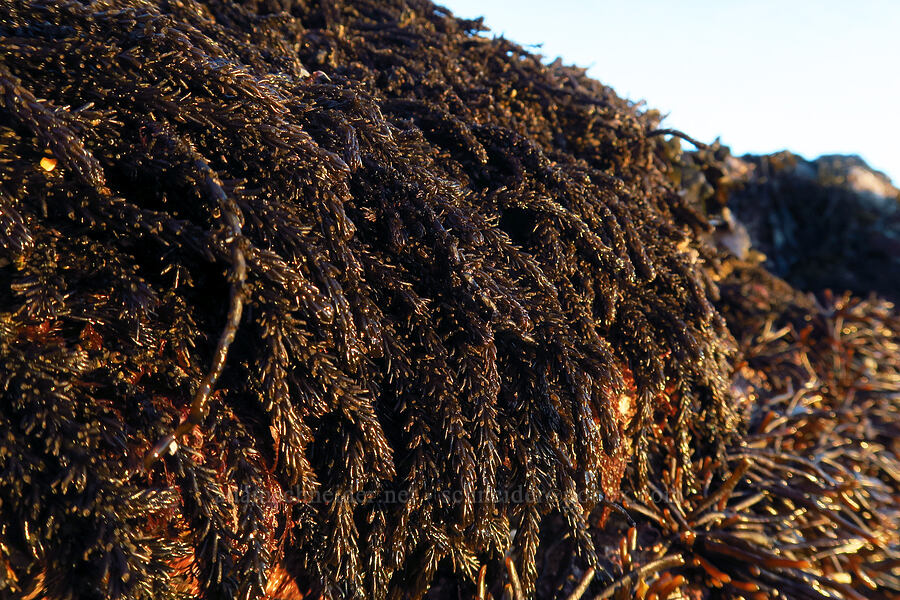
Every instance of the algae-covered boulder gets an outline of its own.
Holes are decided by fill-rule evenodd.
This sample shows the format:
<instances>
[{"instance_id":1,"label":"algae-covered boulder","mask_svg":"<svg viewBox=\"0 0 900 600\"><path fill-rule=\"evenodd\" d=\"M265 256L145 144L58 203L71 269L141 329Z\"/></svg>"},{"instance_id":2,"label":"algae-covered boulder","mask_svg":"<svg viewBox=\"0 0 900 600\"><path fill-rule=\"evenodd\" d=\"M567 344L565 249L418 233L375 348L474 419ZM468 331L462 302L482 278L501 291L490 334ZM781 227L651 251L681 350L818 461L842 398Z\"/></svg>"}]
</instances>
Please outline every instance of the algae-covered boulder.
<instances>
[{"instance_id":1,"label":"algae-covered boulder","mask_svg":"<svg viewBox=\"0 0 900 600\"><path fill-rule=\"evenodd\" d=\"M848 289L863 295L875 291L895 301L900 299L900 193L885 175L872 169L856 156L823 156L811 162L786 152L771 156L743 157L744 161L752 167L752 176L732 197L729 204L739 220L746 224L756 247L767 256L766 266L799 288L818 292L828 288L836 290Z\"/></svg>"},{"instance_id":2,"label":"algae-covered boulder","mask_svg":"<svg viewBox=\"0 0 900 600\"><path fill-rule=\"evenodd\" d=\"M897 592L897 403L897 317L890 305L838 297L817 305L755 264L730 257L710 240L715 230L684 192L684 158L674 157L656 112L642 110L576 69L550 64L427 1L223 2L112 0L85 2L0 1L0 588L0 596L15 598L246 598L565 597L571 593L587 597L858 597L873 585ZM715 159L694 158L698 171L714 170Z\"/></svg>"}]
</instances>

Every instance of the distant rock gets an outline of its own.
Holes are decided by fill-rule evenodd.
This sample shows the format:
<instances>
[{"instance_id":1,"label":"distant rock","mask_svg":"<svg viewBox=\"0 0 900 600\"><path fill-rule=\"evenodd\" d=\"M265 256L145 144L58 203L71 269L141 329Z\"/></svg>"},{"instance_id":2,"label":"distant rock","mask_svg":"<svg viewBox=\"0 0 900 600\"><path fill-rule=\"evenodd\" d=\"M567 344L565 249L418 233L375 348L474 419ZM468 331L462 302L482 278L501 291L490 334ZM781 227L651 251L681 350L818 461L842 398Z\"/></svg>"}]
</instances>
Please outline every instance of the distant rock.
<instances>
[{"instance_id":1,"label":"distant rock","mask_svg":"<svg viewBox=\"0 0 900 600\"><path fill-rule=\"evenodd\" d=\"M817 292L827 288L838 290L848 289L860 294L875 292L895 300L900 299L900 192L885 174L871 168L858 156L829 155L810 161L787 151L767 156L743 156L740 161L745 167L725 169L733 175L727 204L737 220L747 228L753 248L766 255L766 267L799 288Z\"/></svg>"},{"instance_id":2,"label":"distant rock","mask_svg":"<svg viewBox=\"0 0 900 600\"><path fill-rule=\"evenodd\" d=\"M816 166L818 180L824 184L831 184L847 187L860 194L868 194L895 206L900 193L887 175L870 167L861 157L854 155L825 155L809 163Z\"/></svg>"}]
</instances>

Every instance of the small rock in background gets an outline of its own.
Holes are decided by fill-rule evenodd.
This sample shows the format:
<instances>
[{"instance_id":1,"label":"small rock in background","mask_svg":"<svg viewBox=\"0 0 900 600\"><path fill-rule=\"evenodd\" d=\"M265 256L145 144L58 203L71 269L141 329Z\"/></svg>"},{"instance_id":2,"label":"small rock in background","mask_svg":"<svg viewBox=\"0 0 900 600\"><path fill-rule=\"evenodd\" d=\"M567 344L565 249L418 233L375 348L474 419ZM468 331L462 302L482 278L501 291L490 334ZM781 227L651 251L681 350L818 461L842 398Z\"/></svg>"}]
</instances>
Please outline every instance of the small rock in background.
<instances>
[{"instance_id":1,"label":"small rock in background","mask_svg":"<svg viewBox=\"0 0 900 600\"><path fill-rule=\"evenodd\" d=\"M885 175L872 169L857 156L826 156L810 161L787 152L766 156L746 156L741 159L754 167L744 184L736 187L730 195L728 204L738 220L745 224L755 248L766 255L768 268L794 285L807 291L820 292L825 289L848 290L864 295L873 291L895 301L900 295L900 193Z\"/></svg>"},{"instance_id":2,"label":"small rock in background","mask_svg":"<svg viewBox=\"0 0 900 600\"><path fill-rule=\"evenodd\" d=\"M677 167L671 175L681 186L689 204L707 216L714 227L710 240L721 250L725 250L740 260L765 260L764 266L800 289L817 293L829 289L866 295L873 292L895 301L900 297L900 192L885 174L870 168L859 156L829 155L810 161L786 151L769 155L736 157L717 141L708 147L685 153L672 149Z\"/></svg>"}]
</instances>

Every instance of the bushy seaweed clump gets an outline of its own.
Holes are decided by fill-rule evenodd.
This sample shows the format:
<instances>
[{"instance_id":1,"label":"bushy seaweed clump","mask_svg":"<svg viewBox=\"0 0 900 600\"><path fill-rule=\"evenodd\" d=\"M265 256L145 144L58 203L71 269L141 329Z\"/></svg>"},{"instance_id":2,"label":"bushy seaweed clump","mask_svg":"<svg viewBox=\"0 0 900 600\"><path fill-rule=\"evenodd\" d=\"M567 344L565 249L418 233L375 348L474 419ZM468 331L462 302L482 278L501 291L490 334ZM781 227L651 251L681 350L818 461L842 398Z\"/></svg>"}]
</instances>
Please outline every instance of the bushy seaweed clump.
<instances>
[{"instance_id":1,"label":"bushy seaweed clump","mask_svg":"<svg viewBox=\"0 0 900 600\"><path fill-rule=\"evenodd\" d=\"M512 43L479 37L480 23L456 19L430 2L3 2L0 24L0 390L0 587L5 595L62 598L258 597L277 588L331 597L420 597L435 579L475 582L482 564L494 570L511 554L515 594L535 590L541 526L555 519L575 564L614 576L622 568L615 594L645 582L614 559L589 514L626 494L632 504L653 502L650 491L662 484L670 497L685 496L699 515L729 495L703 501L712 484L731 492L748 470L732 465L739 411L753 413L731 387L734 340L714 306L716 253L695 235L708 227L676 192L653 112L644 114L577 70L545 65ZM179 450L143 467L145 456L177 428ZM671 526L663 532L681 545L691 536ZM804 569L794 561L771 569Z\"/></svg>"},{"instance_id":2,"label":"bushy seaweed clump","mask_svg":"<svg viewBox=\"0 0 900 600\"><path fill-rule=\"evenodd\" d=\"M473 576L481 555L498 557L515 547L526 588L533 584L540 515L550 509L563 513L588 562L595 563L584 511L618 488L624 462L667 384L680 390L672 426L684 461L692 443L715 448L730 425L725 393L727 339L691 253L678 199L656 170L647 134L654 121L575 73L548 69L513 45L472 36L474 24L458 21L427 3L297 4L278 14L222 3L6 3L2 36L3 216L8 225L3 322L6 455L3 508L12 585L29 586L39 577L52 595L100 589L110 596L173 593L177 586L164 566L173 549L143 542L168 532L184 554L193 546L199 583L206 593L259 593L275 555L288 555L308 580L376 598L390 589L424 589L442 560ZM204 428L163 465L143 475L132 462L177 424L210 365L234 295L235 249L246 264L245 311ZM222 499L251 488L332 499L261 511L254 503L223 504ZM639 416L627 431L620 398L627 392ZM516 504L490 501L518 489L530 499ZM382 502L385 491L406 492L408 502ZM232 212L242 224L241 234L227 222ZM440 492L463 492L443 503Z\"/></svg>"}]
</instances>

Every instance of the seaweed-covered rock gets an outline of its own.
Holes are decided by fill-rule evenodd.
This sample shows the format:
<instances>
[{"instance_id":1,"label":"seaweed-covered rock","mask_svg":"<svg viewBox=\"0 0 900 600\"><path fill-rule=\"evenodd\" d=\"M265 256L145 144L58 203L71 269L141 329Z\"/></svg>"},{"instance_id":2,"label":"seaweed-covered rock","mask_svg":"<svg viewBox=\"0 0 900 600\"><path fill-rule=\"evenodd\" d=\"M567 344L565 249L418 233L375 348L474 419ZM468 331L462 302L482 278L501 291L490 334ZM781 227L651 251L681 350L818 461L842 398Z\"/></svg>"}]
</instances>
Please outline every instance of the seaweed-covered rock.
<instances>
[{"instance_id":1,"label":"seaweed-covered rock","mask_svg":"<svg viewBox=\"0 0 900 600\"><path fill-rule=\"evenodd\" d=\"M897 546L896 451L886 445L896 429L896 361L868 362L896 347L898 324L890 307L841 299L822 309L755 265L736 262L709 242L716 229L689 202L655 111L642 112L578 70L550 64L427 1L229 2L110 0L89 3L4 0L0 11L0 595L19 598L257 598L261 597L396 598L468 594L555 597L589 585L601 596L687 593L777 593L814 598L823 585L849 599L868 584L891 587ZM873 332L860 337L842 372L831 371L829 329L838 313ZM844 410L855 426L819 435ZM851 449L882 447L877 464ZM817 389L817 402L785 393ZM697 158L698 171L714 170L716 161ZM798 425L803 406L819 417Z\"/></svg>"},{"instance_id":2,"label":"seaweed-covered rock","mask_svg":"<svg viewBox=\"0 0 900 600\"><path fill-rule=\"evenodd\" d=\"M646 479L646 434L658 395L674 385L680 398L667 428L676 438L681 463L695 451L717 455L735 424L726 396L730 337L712 304L689 227L697 223L654 164L653 119L577 72L550 68L510 43L471 35L478 24L457 20L428 3L383 2L284 6L181 2L44 3L5 2L1 83L3 216L7 224L2 356L7 451L2 503L11 571L21 590L42 584L50 595L158 596L196 584L207 596L259 594L279 556L309 585L370 597L425 590L442 561L472 579L480 558L515 553L524 588L533 588L540 521L549 510L562 514L586 562L599 568L585 515L599 500L617 498L626 461L636 452ZM162 567L173 556L165 537L196 564L187 575ZM255 489L277 498L298 497L265 509L238 497ZM141 458L184 445L161 463Z\"/></svg>"},{"instance_id":3,"label":"seaweed-covered rock","mask_svg":"<svg viewBox=\"0 0 900 600\"><path fill-rule=\"evenodd\" d=\"M754 248L764 254L766 267L800 289L818 292L828 289L866 294L873 291L893 300L900 299L900 192L883 173L873 170L857 156L823 156L810 162L787 151L772 155L729 158L731 178L734 182L727 197L727 207L734 215L739 227L745 227Z\"/></svg>"}]
</instances>

